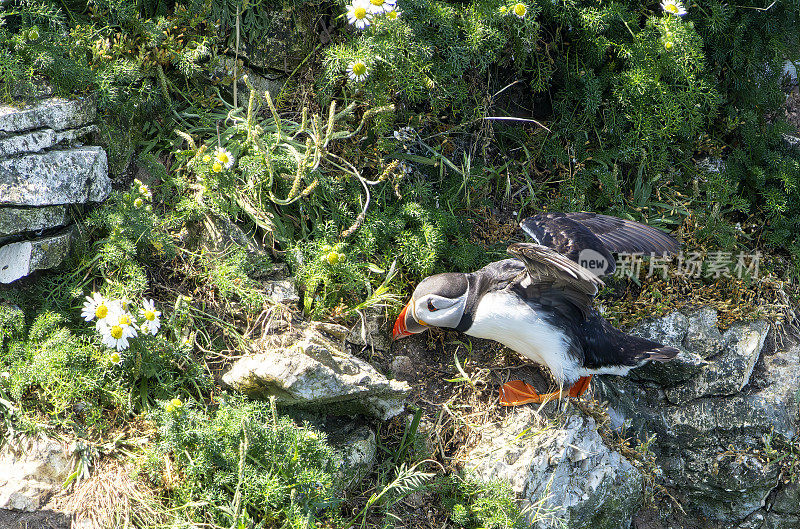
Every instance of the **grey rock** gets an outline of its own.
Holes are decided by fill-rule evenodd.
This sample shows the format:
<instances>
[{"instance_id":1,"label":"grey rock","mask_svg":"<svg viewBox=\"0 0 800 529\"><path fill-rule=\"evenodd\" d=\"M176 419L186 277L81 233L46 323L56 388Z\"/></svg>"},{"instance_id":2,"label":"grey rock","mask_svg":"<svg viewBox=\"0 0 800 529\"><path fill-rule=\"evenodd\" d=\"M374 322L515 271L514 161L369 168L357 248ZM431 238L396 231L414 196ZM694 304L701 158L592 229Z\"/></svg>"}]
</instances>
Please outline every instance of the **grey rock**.
<instances>
[{"instance_id":1,"label":"grey rock","mask_svg":"<svg viewBox=\"0 0 800 529\"><path fill-rule=\"evenodd\" d=\"M301 299L293 278L285 278L287 279L269 280L264 280L261 282L264 288L267 297L275 303L292 304L297 304Z\"/></svg>"},{"instance_id":2,"label":"grey rock","mask_svg":"<svg viewBox=\"0 0 800 529\"><path fill-rule=\"evenodd\" d=\"M263 72L274 72L278 71L290 74L314 49L318 42L325 44L329 41L331 28L319 33L310 30L316 24L299 10L274 10L267 13L262 12L259 16L264 23L259 32L258 39L253 42L244 41L244 48L239 55L240 59L244 59L246 64L250 65Z\"/></svg>"},{"instance_id":3,"label":"grey rock","mask_svg":"<svg viewBox=\"0 0 800 529\"><path fill-rule=\"evenodd\" d=\"M689 318L681 312L676 311L660 318L656 318L649 320L643 322L631 329L630 333L637 336L644 337L662 344L675 347L681 347L688 331L689 323Z\"/></svg>"},{"instance_id":4,"label":"grey rock","mask_svg":"<svg viewBox=\"0 0 800 529\"><path fill-rule=\"evenodd\" d=\"M749 454L763 447L762 435L776 435L790 441L798 432L795 396L800 388L800 348L795 347L770 354L761 354L769 328L765 321L735 325L723 335L718 332L709 311L686 313L686 333L680 339L682 325L673 324L684 320L679 316L671 315L661 322L652 323L650 329L675 329L670 338L695 356L696 372L688 379L677 384L658 370L668 369L669 363L651 367L647 379L631 377L601 377L595 387L596 397L609 401L610 415L630 423L632 432L645 439L656 433L651 447L668 483L682 491L689 500L689 505L710 519L732 527L762 507L769 494L778 484L777 468ZM665 337L654 332L652 339Z\"/></svg>"},{"instance_id":5,"label":"grey rock","mask_svg":"<svg viewBox=\"0 0 800 529\"><path fill-rule=\"evenodd\" d=\"M338 465L334 478L339 490L343 492L353 489L369 472L373 467L377 458L377 444L375 432L369 427L365 425L356 426L351 424L335 433L329 433L329 441L333 449Z\"/></svg>"},{"instance_id":6,"label":"grey rock","mask_svg":"<svg viewBox=\"0 0 800 529\"><path fill-rule=\"evenodd\" d=\"M108 176L108 168L106 154L101 147L82 147L59 151L50 151L44 154L34 154L16 158L0 160L0 205L35 206L97 202L105 200L111 191L111 182Z\"/></svg>"},{"instance_id":7,"label":"grey rock","mask_svg":"<svg viewBox=\"0 0 800 529\"><path fill-rule=\"evenodd\" d=\"M773 513L767 513L763 524L759 529L800 529L800 517L795 515L788 515Z\"/></svg>"},{"instance_id":8,"label":"grey rock","mask_svg":"<svg viewBox=\"0 0 800 529\"><path fill-rule=\"evenodd\" d=\"M764 525L766 517L764 512L760 511L756 511L742 521L737 525L736 525L735 529L761 529Z\"/></svg>"},{"instance_id":9,"label":"grey rock","mask_svg":"<svg viewBox=\"0 0 800 529\"><path fill-rule=\"evenodd\" d=\"M776 513L798 516L800 516L800 483L788 483L782 486L775 494L772 499L770 510Z\"/></svg>"},{"instance_id":10,"label":"grey rock","mask_svg":"<svg viewBox=\"0 0 800 529\"><path fill-rule=\"evenodd\" d=\"M718 352L717 340L722 338L716 326L716 311L701 309L699 311L687 313L675 312L663 317L644 322L632 329L631 334L647 338L656 342L675 347L681 350L672 361L661 364L649 363L631 372L632 378L654 382L666 386L675 385L688 380L702 372L706 364L705 358Z\"/></svg>"},{"instance_id":11,"label":"grey rock","mask_svg":"<svg viewBox=\"0 0 800 529\"><path fill-rule=\"evenodd\" d=\"M71 470L71 453L65 444L51 439L36 437L22 437L6 444L0 451L0 508L27 511L35 511L45 504L49 496L60 489Z\"/></svg>"},{"instance_id":12,"label":"grey rock","mask_svg":"<svg viewBox=\"0 0 800 529\"><path fill-rule=\"evenodd\" d=\"M239 101L240 106L246 107L249 96L248 82L258 93L260 97L265 92L269 92L273 100L277 98L284 86L287 79L285 75L263 75L252 68L245 66L235 72L235 57L224 56L219 58L215 65L214 72L215 76L223 76L233 78L235 74L239 80L237 86ZM232 93L232 88L226 91ZM243 76L246 76L247 81L246 83Z\"/></svg>"},{"instance_id":13,"label":"grey rock","mask_svg":"<svg viewBox=\"0 0 800 529\"><path fill-rule=\"evenodd\" d=\"M65 225L70 221L69 217L67 207L63 206L49 206L29 208L0 207L0 238L13 234L18 234L28 232L33 232Z\"/></svg>"},{"instance_id":14,"label":"grey rock","mask_svg":"<svg viewBox=\"0 0 800 529\"><path fill-rule=\"evenodd\" d=\"M59 234L30 241L32 246L31 251L31 256L29 268L31 272L38 270L50 269L60 265L71 249L71 245L74 232L73 229L68 229Z\"/></svg>"},{"instance_id":15,"label":"grey rock","mask_svg":"<svg viewBox=\"0 0 800 529\"><path fill-rule=\"evenodd\" d=\"M736 394L748 383L756 362L762 349L770 326L764 321L737 325L730 328L720 340L726 345L724 351L710 362L705 362L698 374L686 383L666 390L666 395L669 401L675 404L682 404L704 396L723 396ZM704 347L706 352L711 347Z\"/></svg>"},{"instance_id":16,"label":"grey rock","mask_svg":"<svg viewBox=\"0 0 800 529\"><path fill-rule=\"evenodd\" d=\"M721 173L725 171L725 162L722 158L716 157L708 157L697 161L696 165L699 169L708 173Z\"/></svg>"},{"instance_id":17,"label":"grey rock","mask_svg":"<svg viewBox=\"0 0 800 529\"><path fill-rule=\"evenodd\" d=\"M604 529L617 529L629 527L634 514L642 505L642 475L623 456L607 447L598 433L593 419L575 415L566 417L562 424L554 428L547 428L535 433L536 411L531 407L513 409L503 422L490 425L482 430L480 440L467 458L477 477L486 481L500 479L508 481L518 498L521 508L527 508L528 520L537 528L546 529L558 527Z\"/></svg>"},{"instance_id":18,"label":"grey rock","mask_svg":"<svg viewBox=\"0 0 800 529\"><path fill-rule=\"evenodd\" d=\"M223 381L233 389L258 397L276 396L278 405L291 406L313 410L323 410L327 413L342 415L362 414L386 420L402 412L404 408L404 397L411 389L406 383L387 379L366 362L344 352L335 344L312 329L307 329L301 339L289 347L277 348L266 347L262 342L256 341L251 346L253 353L238 360L223 377Z\"/></svg>"},{"instance_id":19,"label":"grey rock","mask_svg":"<svg viewBox=\"0 0 800 529\"><path fill-rule=\"evenodd\" d=\"M796 68L795 64L788 60L785 60L783 67L783 75L788 78L789 82L795 86L798 82L797 68Z\"/></svg>"},{"instance_id":20,"label":"grey rock","mask_svg":"<svg viewBox=\"0 0 800 529\"><path fill-rule=\"evenodd\" d=\"M407 376L413 374L417 368L410 357L402 355L396 355L390 363L390 368L392 372L398 375Z\"/></svg>"},{"instance_id":21,"label":"grey rock","mask_svg":"<svg viewBox=\"0 0 800 529\"><path fill-rule=\"evenodd\" d=\"M77 140L97 131L97 126L91 125L86 127L82 127L78 129L70 129L63 131L57 131L47 128L5 137L0 136L0 158L8 157L24 153L34 153L42 151L63 143L71 144Z\"/></svg>"},{"instance_id":22,"label":"grey rock","mask_svg":"<svg viewBox=\"0 0 800 529\"><path fill-rule=\"evenodd\" d=\"M800 137L790 134L782 133L782 139L785 146L791 148L800 149Z\"/></svg>"},{"instance_id":23,"label":"grey rock","mask_svg":"<svg viewBox=\"0 0 800 529\"><path fill-rule=\"evenodd\" d=\"M8 244L0 247L0 283L9 283L27 275L34 271L53 268L59 265L68 254L71 246L73 231L69 230L53 236Z\"/></svg>"},{"instance_id":24,"label":"grey rock","mask_svg":"<svg viewBox=\"0 0 800 529\"><path fill-rule=\"evenodd\" d=\"M51 98L32 106L20 109L12 106L0 106L0 131L9 133L42 128L50 128L54 130L62 130L79 127L92 123L96 117L96 108L94 102L89 98L73 100L57 98Z\"/></svg>"},{"instance_id":25,"label":"grey rock","mask_svg":"<svg viewBox=\"0 0 800 529\"><path fill-rule=\"evenodd\" d=\"M346 340L355 345L365 347L370 347L380 351L389 351L392 344L388 327L388 316L385 308L366 309L360 313L361 319L351 330Z\"/></svg>"},{"instance_id":26,"label":"grey rock","mask_svg":"<svg viewBox=\"0 0 800 529\"><path fill-rule=\"evenodd\" d=\"M672 385L676 385L685 382L702 373L704 368L708 363L699 355L689 351L682 350L672 360L663 364L649 363L639 368L631 370L630 377L635 380L653 382L666 387Z\"/></svg>"},{"instance_id":27,"label":"grey rock","mask_svg":"<svg viewBox=\"0 0 800 529\"><path fill-rule=\"evenodd\" d=\"M687 314L687 332L682 344L683 347L699 355L704 358L710 358L721 352L724 343L724 339L717 326L717 311L712 308L706 307L692 311Z\"/></svg>"}]
</instances>

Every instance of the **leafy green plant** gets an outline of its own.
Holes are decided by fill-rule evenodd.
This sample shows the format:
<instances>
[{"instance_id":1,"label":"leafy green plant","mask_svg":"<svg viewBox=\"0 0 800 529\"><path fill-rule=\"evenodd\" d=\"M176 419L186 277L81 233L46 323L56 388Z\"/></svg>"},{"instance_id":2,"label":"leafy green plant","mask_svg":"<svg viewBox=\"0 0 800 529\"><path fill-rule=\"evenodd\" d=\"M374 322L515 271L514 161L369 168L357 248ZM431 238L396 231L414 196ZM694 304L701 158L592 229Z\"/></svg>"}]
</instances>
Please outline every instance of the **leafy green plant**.
<instances>
[{"instance_id":1,"label":"leafy green plant","mask_svg":"<svg viewBox=\"0 0 800 529\"><path fill-rule=\"evenodd\" d=\"M171 402L155 414L160 430L159 438L148 452L144 469L151 480L169 492L169 501L188 523L202 523L214 527L248 526L246 520L258 520L269 526L299 528L314 527L324 510L336 504L335 458L324 434L307 425L299 425L286 416L279 416L273 403L224 397L214 411L207 412L197 403Z\"/></svg>"}]
</instances>

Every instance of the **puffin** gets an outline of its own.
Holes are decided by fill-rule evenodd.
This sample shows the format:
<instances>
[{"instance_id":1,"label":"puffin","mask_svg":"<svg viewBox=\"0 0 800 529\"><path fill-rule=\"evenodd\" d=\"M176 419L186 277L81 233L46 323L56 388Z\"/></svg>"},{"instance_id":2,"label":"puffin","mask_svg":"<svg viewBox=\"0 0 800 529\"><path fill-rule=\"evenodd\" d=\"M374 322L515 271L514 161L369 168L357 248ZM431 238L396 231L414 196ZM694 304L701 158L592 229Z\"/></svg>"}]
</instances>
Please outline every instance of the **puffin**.
<instances>
[{"instance_id":1,"label":"puffin","mask_svg":"<svg viewBox=\"0 0 800 529\"><path fill-rule=\"evenodd\" d=\"M512 258L494 262L472 273L444 273L427 277L417 285L409 301L396 320L393 329L394 340L422 332L431 327L455 329L470 336L497 341L532 361L548 368L559 387L559 391L542 394L521 380L508 381L500 391L500 404L507 406L542 402L563 397L578 397L589 388L592 375L598 374L626 375L631 369L651 361L666 362L675 357L679 349L627 334L613 326L591 305L599 289L604 286L601 276L613 274L616 268L613 253L637 253L651 255L674 255L681 249L676 239L657 229L638 222L590 212L545 212L524 219L519 224L533 242L512 243L507 250Z\"/></svg>"}]
</instances>

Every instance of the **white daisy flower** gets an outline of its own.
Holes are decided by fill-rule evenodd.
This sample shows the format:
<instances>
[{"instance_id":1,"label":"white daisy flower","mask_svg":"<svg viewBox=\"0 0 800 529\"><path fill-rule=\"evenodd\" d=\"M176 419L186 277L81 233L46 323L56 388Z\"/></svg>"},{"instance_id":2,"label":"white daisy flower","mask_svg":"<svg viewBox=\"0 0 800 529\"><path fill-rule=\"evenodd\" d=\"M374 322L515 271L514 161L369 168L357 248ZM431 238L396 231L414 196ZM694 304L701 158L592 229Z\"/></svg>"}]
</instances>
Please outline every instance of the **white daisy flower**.
<instances>
[{"instance_id":1,"label":"white daisy flower","mask_svg":"<svg viewBox=\"0 0 800 529\"><path fill-rule=\"evenodd\" d=\"M347 18L349 23L353 25L358 29L365 29L371 22L372 14L370 0L354 0L353 4L347 6Z\"/></svg>"},{"instance_id":2,"label":"white daisy flower","mask_svg":"<svg viewBox=\"0 0 800 529\"><path fill-rule=\"evenodd\" d=\"M352 80L356 82L363 82L368 76L368 71L366 66L364 62L359 59L353 61L348 65L347 70L348 77Z\"/></svg>"},{"instance_id":3,"label":"white daisy flower","mask_svg":"<svg viewBox=\"0 0 800 529\"><path fill-rule=\"evenodd\" d=\"M368 0L368 10L373 14L379 14L391 12L395 8L396 0Z\"/></svg>"},{"instance_id":4,"label":"white daisy flower","mask_svg":"<svg viewBox=\"0 0 800 529\"><path fill-rule=\"evenodd\" d=\"M666 0L660 4L664 11L670 14L678 16L683 16L688 13L683 4L678 0Z\"/></svg>"},{"instance_id":5,"label":"white daisy flower","mask_svg":"<svg viewBox=\"0 0 800 529\"><path fill-rule=\"evenodd\" d=\"M141 326L142 332L154 335L157 333L160 327L160 318L161 312L156 310L155 311L154 300L144 300L143 303L142 317L145 319Z\"/></svg>"},{"instance_id":6,"label":"white daisy flower","mask_svg":"<svg viewBox=\"0 0 800 529\"><path fill-rule=\"evenodd\" d=\"M215 151L215 158L225 169L229 169L234 165L235 159L230 152L225 149L219 146Z\"/></svg>"},{"instance_id":7,"label":"white daisy flower","mask_svg":"<svg viewBox=\"0 0 800 529\"><path fill-rule=\"evenodd\" d=\"M110 309L110 304L99 292L93 292L92 296L86 296L81 315L86 322L91 321L96 318L100 321L107 317Z\"/></svg>"},{"instance_id":8,"label":"white daisy flower","mask_svg":"<svg viewBox=\"0 0 800 529\"><path fill-rule=\"evenodd\" d=\"M521 3L518 3L513 6L513 13L519 18L524 18L527 12L528 8L525 4Z\"/></svg>"},{"instance_id":9,"label":"white daisy flower","mask_svg":"<svg viewBox=\"0 0 800 529\"><path fill-rule=\"evenodd\" d=\"M118 351L126 350L129 346L128 339L137 336L137 332L131 321L130 316L126 313L120 313L110 318L106 318L105 323L99 327L102 343L110 348L114 348Z\"/></svg>"}]
</instances>

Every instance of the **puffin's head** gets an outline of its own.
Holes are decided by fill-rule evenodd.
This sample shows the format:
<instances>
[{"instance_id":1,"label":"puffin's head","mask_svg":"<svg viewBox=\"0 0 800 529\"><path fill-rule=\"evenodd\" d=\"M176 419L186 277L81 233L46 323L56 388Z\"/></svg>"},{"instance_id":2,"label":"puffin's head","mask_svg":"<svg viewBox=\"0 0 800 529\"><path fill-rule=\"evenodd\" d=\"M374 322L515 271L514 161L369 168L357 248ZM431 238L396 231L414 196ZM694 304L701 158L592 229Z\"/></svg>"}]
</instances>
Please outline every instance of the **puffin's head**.
<instances>
[{"instance_id":1,"label":"puffin's head","mask_svg":"<svg viewBox=\"0 0 800 529\"><path fill-rule=\"evenodd\" d=\"M393 334L394 340L424 331L429 326L453 328L457 327L465 311L468 292L468 283L465 273L443 273L426 278L417 286L409 302L398 317L394 325Z\"/></svg>"}]
</instances>

